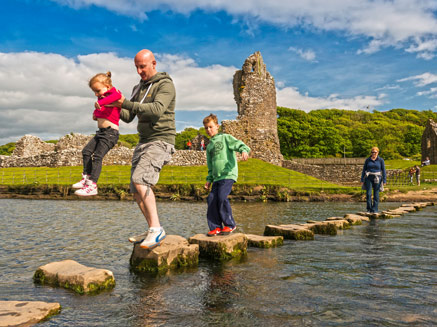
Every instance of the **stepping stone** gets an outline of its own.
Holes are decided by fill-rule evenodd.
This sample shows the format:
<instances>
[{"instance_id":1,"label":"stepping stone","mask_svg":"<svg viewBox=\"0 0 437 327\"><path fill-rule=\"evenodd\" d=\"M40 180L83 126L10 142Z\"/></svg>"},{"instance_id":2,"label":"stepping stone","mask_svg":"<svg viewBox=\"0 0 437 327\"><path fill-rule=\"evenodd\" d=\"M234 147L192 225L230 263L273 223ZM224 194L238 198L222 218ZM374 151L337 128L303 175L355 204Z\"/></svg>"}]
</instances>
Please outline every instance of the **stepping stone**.
<instances>
[{"instance_id":1,"label":"stepping stone","mask_svg":"<svg viewBox=\"0 0 437 327\"><path fill-rule=\"evenodd\" d=\"M332 221L320 221L315 223L307 224L309 223L303 224L301 225L306 228L307 228L313 232L314 234L329 235L337 235L337 230L342 228L343 230L345 222L348 226L349 224L346 220L338 221L334 220Z\"/></svg>"},{"instance_id":2,"label":"stepping stone","mask_svg":"<svg viewBox=\"0 0 437 327\"><path fill-rule=\"evenodd\" d=\"M220 235L209 237L205 234L197 234L189 238L188 240L190 244L196 244L199 246L200 256L206 258L223 261L228 260L234 258L239 258L247 254L247 250L248 240L245 234L239 233L232 233L228 235Z\"/></svg>"},{"instance_id":3,"label":"stepping stone","mask_svg":"<svg viewBox=\"0 0 437 327\"><path fill-rule=\"evenodd\" d=\"M348 220L351 225L361 225L362 223L362 221L370 221L370 219L369 217L355 214L346 214L344 217L344 219Z\"/></svg>"},{"instance_id":4,"label":"stepping stone","mask_svg":"<svg viewBox=\"0 0 437 327\"><path fill-rule=\"evenodd\" d=\"M113 288L115 285L115 280L112 272L108 270L89 267L80 264L72 260L63 260L65 261L53 262L42 266L37 269L33 277L35 283L70 289L80 294L89 293L96 293L100 291Z\"/></svg>"},{"instance_id":5,"label":"stepping stone","mask_svg":"<svg viewBox=\"0 0 437 327\"><path fill-rule=\"evenodd\" d=\"M47 319L59 313L61 309L60 303L51 303L36 301L0 301L0 327L13 326L30 326L39 322Z\"/></svg>"},{"instance_id":6,"label":"stepping stone","mask_svg":"<svg viewBox=\"0 0 437 327\"><path fill-rule=\"evenodd\" d=\"M287 225L281 225L277 226L273 225L268 225L265 227L264 236L283 236L284 239L299 240L314 240L314 232L310 230L307 226L296 224L291 224Z\"/></svg>"},{"instance_id":7,"label":"stepping stone","mask_svg":"<svg viewBox=\"0 0 437 327\"><path fill-rule=\"evenodd\" d=\"M338 229L346 229L350 228L350 222L346 219L342 217L331 217L329 218L328 218L323 222L322 223L334 224Z\"/></svg>"},{"instance_id":8,"label":"stepping stone","mask_svg":"<svg viewBox=\"0 0 437 327\"><path fill-rule=\"evenodd\" d=\"M418 210L412 205L406 206L402 205L400 208L397 209L400 210L398 209L408 212L413 212Z\"/></svg>"},{"instance_id":9,"label":"stepping stone","mask_svg":"<svg viewBox=\"0 0 437 327\"><path fill-rule=\"evenodd\" d=\"M245 234L248 239L248 246L252 247L267 248L276 247L282 245L283 245L283 237L281 236L263 236L251 234Z\"/></svg>"},{"instance_id":10,"label":"stepping stone","mask_svg":"<svg viewBox=\"0 0 437 327\"><path fill-rule=\"evenodd\" d=\"M130 265L134 271L143 272L150 272L154 273L158 272L162 273L170 269L175 269L183 267L192 267L198 265L199 251L199 245L191 244L184 238L177 235L167 235L160 245L152 249L144 249L140 247L140 244L135 244L133 250L130 260Z\"/></svg>"}]
</instances>

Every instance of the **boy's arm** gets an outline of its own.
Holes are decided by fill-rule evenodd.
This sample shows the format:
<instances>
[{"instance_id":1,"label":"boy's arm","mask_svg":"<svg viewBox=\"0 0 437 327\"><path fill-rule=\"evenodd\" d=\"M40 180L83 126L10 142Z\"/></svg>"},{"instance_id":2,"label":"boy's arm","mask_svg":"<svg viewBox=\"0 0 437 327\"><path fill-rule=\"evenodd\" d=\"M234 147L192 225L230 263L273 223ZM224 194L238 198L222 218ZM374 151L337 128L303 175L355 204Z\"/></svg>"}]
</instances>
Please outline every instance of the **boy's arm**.
<instances>
[{"instance_id":1,"label":"boy's arm","mask_svg":"<svg viewBox=\"0 0 437 327\"><path fill-rule=\"evenodd\" d=\"M242 153L246 152L247 154L251 151L249 147L243 142L242 141L237 139L231 135L230 134L226 134L226 139L228 146L229 149L233 151L236 151L242 154Z\"/></svg>"},{"instance_id":2,"label":"boy's arm","mask_svg":"<svg viewBox=\"0 0 437 327\"><path fill-rule=\"evenodd\" d=\"M100 106L101 107L112 103L120 99L122 95L121 94L119 91L114 88L115 89L111 89L108 93L110 93L109 95L104 97L104 98L98 100L97 102Z\"/></svg>"}]
</instances>

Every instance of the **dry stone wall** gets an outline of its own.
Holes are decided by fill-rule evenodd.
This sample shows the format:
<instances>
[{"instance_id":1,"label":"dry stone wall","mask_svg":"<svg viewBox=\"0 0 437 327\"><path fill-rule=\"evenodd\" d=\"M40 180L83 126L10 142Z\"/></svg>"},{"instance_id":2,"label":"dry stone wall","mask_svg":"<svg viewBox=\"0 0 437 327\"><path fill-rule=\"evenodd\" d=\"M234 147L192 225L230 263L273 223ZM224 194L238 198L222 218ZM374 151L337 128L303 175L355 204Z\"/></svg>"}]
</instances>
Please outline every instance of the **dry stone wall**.
<instances>
[{"instance_id":1,"label":"dry stone wall","mask_svg":"<svg viewBox=\"0 0 437 327\"><path fill-rule=\"evenodd\" d=\"M0 156L0 167L37 167L82 166L82 149L93 136L80 134L70 134L61 138L57 145L46 143L36 136L26 135L17 142L18 150L13 152L12 156ZM206 151L184 150L179 150L174 154L170 164L180 166L206 165ZM116 146L108 152L103 161L103 165L130 165L134 149L130 149L123 146ZM47 148L45 144L49 145Z\"/></svg>"}]
</instances>

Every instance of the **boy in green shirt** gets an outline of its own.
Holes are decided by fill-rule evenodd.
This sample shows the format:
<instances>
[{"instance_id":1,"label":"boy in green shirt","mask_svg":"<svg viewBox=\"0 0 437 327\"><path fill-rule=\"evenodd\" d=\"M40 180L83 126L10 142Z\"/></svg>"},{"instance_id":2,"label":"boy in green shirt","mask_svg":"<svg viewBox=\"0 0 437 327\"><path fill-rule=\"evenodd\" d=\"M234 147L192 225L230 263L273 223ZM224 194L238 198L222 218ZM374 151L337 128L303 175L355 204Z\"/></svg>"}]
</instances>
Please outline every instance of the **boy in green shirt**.
<instances>
[{"instance_id":1,"label":"boy in green shirt","mask_svg":"<svg viewBox=\"0 0 437 327\"><path fill-rule=\"evenodd\" d=\"M218 119L214 114L211 114L204 118L203 122L206 132L210 137L210 141L206 149L208 172L207 181L204 188L209 189L212 182L212 188L207 200L208 205L207 214L208 225L210 230L206 236L226 235L234 231L236 227L228 197L232 189L232 185L238 179L238 166L235 151L241 153L243 160L247 160L250 148L241 141L228 134L218 133L219 128Z\"/></svg>"}]
</instances>

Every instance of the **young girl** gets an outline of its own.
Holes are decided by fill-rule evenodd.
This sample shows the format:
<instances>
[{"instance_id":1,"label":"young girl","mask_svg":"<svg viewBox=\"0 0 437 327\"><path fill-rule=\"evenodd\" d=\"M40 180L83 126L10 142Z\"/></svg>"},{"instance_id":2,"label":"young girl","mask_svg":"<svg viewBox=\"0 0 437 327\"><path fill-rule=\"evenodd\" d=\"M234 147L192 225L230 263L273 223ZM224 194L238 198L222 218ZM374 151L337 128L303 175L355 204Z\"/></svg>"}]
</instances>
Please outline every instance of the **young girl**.
<instances>
[{"instance_id":1,"label":"young girl","mask_svg":"<svg viewBox=\"0 0 437 327\"><path fill-rule=\"evenodd\" d=\"M112 86L111 76L111 72L105 73L100 73L91 78L89 82L89 86L94 92L98 99L95 103L95 109L93 115L93 119L97 121L99 129L96 134L82 150L83 160L83 169L82 180L72 186L78 190L74 194L81 196L89 196L97 194L97 182L101 172L103 158L109 150L117 144L119 136L119 130L120 108L108 106L121 98L121 92Z\"/></svg>"}]
</instances>

